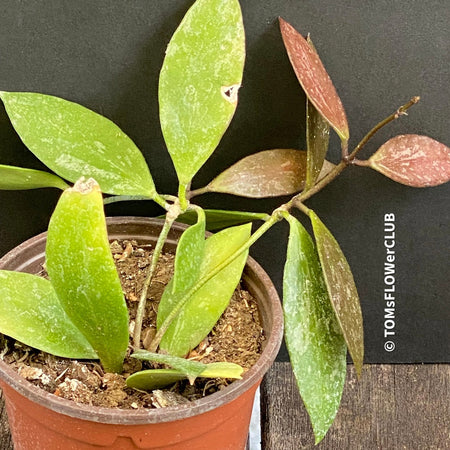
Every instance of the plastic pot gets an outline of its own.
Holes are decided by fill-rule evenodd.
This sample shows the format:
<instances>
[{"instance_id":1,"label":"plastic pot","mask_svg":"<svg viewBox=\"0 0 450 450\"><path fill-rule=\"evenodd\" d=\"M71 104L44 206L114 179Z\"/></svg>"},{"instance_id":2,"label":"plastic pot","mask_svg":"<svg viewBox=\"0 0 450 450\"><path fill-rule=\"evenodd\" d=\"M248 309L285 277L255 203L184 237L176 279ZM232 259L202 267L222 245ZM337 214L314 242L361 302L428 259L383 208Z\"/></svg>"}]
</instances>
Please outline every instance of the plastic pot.
<instances>
[{"instance_id":1,"label":"plastic pot","mask_svg":"<svg viewBox=\"0 0 450 450\"><path fill-rule=\"evenodd\" d=\"M107 448L124 450L131 449L229 449L236 450L245 448L255 392L264 375L276 357L282 338L282 311L277 293L267 273L250 257L244 270L243 281L245 286L257 299L260 311L262 324L267 338L263 352L257 363L246 373L242 380L236 381L223 390L186 405L148 410L119 410L82 405L50 394L26 381L1 360L0 362L0 383L4 393L11 431L16 450L89 449ZM132 217L108 218L108 230L111 239L135 239L142 244L155 243L162 225L162 220ZM0 259L0 269L37 273L44 259L46 232L25 242ZM168 238L165 249L173 251L185 225L175 224Z\"/></svg>"}]
</instances>

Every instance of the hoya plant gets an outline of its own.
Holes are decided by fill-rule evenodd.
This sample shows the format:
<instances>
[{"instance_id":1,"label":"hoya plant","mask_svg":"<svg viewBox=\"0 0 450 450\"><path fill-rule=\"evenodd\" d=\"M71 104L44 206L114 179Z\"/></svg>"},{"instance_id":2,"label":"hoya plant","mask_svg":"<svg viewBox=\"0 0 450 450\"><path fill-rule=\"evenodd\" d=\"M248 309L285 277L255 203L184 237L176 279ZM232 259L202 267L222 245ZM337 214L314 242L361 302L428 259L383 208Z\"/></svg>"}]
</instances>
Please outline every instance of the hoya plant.
<instances>
[{"instance_id":1,"label":"hoya plant","mask_svg":"<svg viewBox=\"0 0 450 450\"><path fill-rule=\"evenodd\" d=\"M350 165L366 166L398 182L415 187L436 186L450 179L450 148L426 136L404 135L391 138L366 161L356 159L360 151L379 128L405 114L420 98L415 97L369 131L353 150L349 150L350 133L343 105L309 37L305 38L280 18L281 33L292 67L307 96L306 150L278 148L261 151L240 160L202 188L191 191L191 181L219 144L237 108L245 57L244 27L238 0L197 0L190 8L169 43L159 79L160 122L167 148L177 173L179 188L176 196L158 192L143 155L129 137L107 118L70 101L44 94L24 92L1 92L0 95L12 124L22 141L53 173L4 165L0 165L0 189L56 188L63 191L49 224L45 263L49 278L0 270L0 332L33 347L66 358L99 359L106 371L121 372L128 345L128 313L108 242L103 204L131 199L155 202L167 211L139 304L133 336L133 357L166 364L172 368L141 371L129 376L127 385L140 389L155 389L187 377L191 382L197 377L241 378L243 368L231 363L204 364L186 359L186 355L205 338L223 313L239 281L251 245L280 221L287 221L290 227L283 286L286 342L301 396L312 422L317 443L325 436L338 410L345 379L347 350L360 376L364 357L362 312L352 273L340 246L317 213L308 207L306 202ZM163 293L157 316L157 332L149 348L142 349L141 336L148 290L168 232L176 219L191 225L180 238L175 257L174 275ZM218 209L203 210L194 199L207 191L256 198L291 196L270 214ZM331 128L341 140L342 158L336 165L326 160ZM312 237L297 217L299 212L312 224ZM222 230L206 239L205 230ZM252 233L252 221L263 221Z\"/></svg>"}]
</instances>

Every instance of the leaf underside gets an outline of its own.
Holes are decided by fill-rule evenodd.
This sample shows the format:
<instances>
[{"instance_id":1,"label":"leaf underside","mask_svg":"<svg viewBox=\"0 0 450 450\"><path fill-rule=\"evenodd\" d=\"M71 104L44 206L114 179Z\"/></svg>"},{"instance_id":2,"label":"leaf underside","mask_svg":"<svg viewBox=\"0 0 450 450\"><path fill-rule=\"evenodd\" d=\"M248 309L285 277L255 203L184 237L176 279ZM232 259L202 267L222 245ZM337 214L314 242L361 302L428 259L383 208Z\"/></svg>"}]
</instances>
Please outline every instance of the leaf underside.
<instances>
[{"instance_id":1,"label":"leaf underside","mask_svg":"<svg viewBox=\"0 0 450 450\"><path fill-rule=\"evenodd\" d=\"M235 288L239 282L249 252L245 251L226 267L208 281L191 296L178 315L171 324L161 340L160 349L165 352L177 356L185 356L189 351L197 346L209 333L228 305ZM208 238L205 243L204 256L200 269L199 280L205 277L221 263L229 257L247 241L250 236L251 224L246 224L236 227L228 228ZM164 292L158 309L157 320L158 330L174 308L186 295L187 291L173 293L172 288L173 284L171 279Z\"/></svg>"},{"instance_id":2,"label":"leaf underside","mask_svg":"<svg viewBox=\"0 0 450 450\"><path fill-rule=\"evenodd\" d=\"M317 110L311 102L307 100L307 129L306 133L307 145L306 181L305 185L305 189L311 188L315 183L318 178L322 178L325 174L320 171L324 168L324 164L330 164L324 159L328 150L329 140L329 130L330 128L328 123Z\"/></svg>"},{"instance_id":3,"label":"leaf underside","mask_svg":"<svg viewBox=\"0 0 450 450\"><path fill-rule=\"evenodd\" d=\"M285 321L285 337L290 359L300 392L311 420L317 444L325 435L333 422L339 407L346 374L346 359L347 347L329 299L318 256L311 237L296 218L289 216L290 232L283 282L283 305Z\"/></svg>"},{"instance_id":4,"label":"leaf underside","mask_svg":"<svg viewBox=\"0 0 450 450\"><path fill-rule=\"evenodd\" d=\"M350 354L353 360L357 374L360 375L362 369L364 354L364 340L362 315L359 298L350 267L339 245L333 236L313 211L310 211L309 215L312 224L318 252L321 265L330 300L345 339Z\"/></svg>"},{"instance_id":5,"label":"leaf underside","mask_svg":"<svg viewBox=\"0 0 450 450\"><path fill-rule=\"evenodd\" d=\"M46 265L49 277L64 308L71 320L83 334L98 354L106 371L120 372L128 345L128 312L119 279L111 253L107 235L101 192L94 180L76 182L74 187L65 191L62 195L50 220L46 251Z\"/></svg>"},{"instance_id":6,"label":"leaf underside","mask_svg":"<svg viewBox=\"0 0 450 450\"><path fill-rule=\"evenodd\" d=\"M430 137L411 134L409 135L400 135L391 139L384 144L373 154L369 160L370 167L371 167L394 181L413 187L427 187L436 186L450 181L450 148Z\"/></svg>"},{"instance_id":7,"label":"leaf underside","mask_svg":"<svg viewBox=\"0 0 450 450\"><path fill-rule=\"evenodd\" d=\"M165 141L181 184L187 185L216 148L234 114L237 104L237 92L241 84L245 55L245 38L240 7L238 0L197 0L187 13L169 43L160 76L159 85L160 120Z\"/></svg>"},{"instance_id":8,"label":"leaf underside","mask_svg":"<svg viewBox=\"0 0 450 450\"><path fill-rule=\"evenodd\" d=\"M340 137L342 141L348 141L349 137L349 130L346 115L341 101L332 82L317 53L313 47L288 23L280 18L280 27L283 39L291 64L298 79L308 98L319 112L329 123Z\"/></svg>"},{"instance_id":9,"label":"leaf underside","mask_svg":"<svg viewBox=\"0 0 450 450\"><path fill-rule=\"evenodd\" d=\"M63 178L72 182L76 181L82 176L95 178L100 185L103 192L116 195L137 195L152 198L155 194L155 187L143 155L132 141L114 123L102 116L78 104L54 96L25 92L0 92L0 95L12 124L26 146L48 167Z\"/></svg>"},{"instance_id":10,"label":"leaf underside","mask_svg":"<svg viewBox=\"0 0 450 450\"><path fill-rule=\"evenodd\" d=\"M305 185L307 160L307 155L305 151L290 149L274 149L260 152L247 156L224 171L207 186L208 191L224 193L254 198L262 198L289 195L301 191ZM320 175L322 177L328 173L334 166L333 164L322 160L323 169Z\"/></svg>"}]
</instances>

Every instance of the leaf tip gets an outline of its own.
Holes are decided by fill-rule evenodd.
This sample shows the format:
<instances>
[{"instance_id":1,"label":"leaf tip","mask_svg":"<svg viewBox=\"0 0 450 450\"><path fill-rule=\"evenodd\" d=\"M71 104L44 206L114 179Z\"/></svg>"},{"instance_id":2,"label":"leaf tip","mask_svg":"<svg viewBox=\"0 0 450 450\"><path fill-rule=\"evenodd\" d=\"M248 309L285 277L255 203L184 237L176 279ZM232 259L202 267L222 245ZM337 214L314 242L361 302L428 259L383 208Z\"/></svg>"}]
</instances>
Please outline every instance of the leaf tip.
<instances>
[{"instance_id":1,"label":"leaf tip","mask_svg":"<svg viewBox=\"0 0 450 450\"><path fill-rule=\"evenodd\" d=\"M77 192L83 194L89 194L92 192L101 192L100 186L99 185L94 178L89 178L87 181L84 176L83 176L75 182L74 186L71 189L72 191Z\"/></svg>"}]
</instances>

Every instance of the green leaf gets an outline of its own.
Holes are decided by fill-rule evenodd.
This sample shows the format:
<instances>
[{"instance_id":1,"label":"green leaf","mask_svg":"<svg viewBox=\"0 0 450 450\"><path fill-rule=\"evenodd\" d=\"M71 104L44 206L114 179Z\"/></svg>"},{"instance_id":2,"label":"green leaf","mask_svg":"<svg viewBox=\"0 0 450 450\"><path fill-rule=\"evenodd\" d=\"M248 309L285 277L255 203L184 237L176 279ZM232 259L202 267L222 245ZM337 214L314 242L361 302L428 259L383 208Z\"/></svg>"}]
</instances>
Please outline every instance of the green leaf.
<instances>
[{"instance_id":1,"label":"green leaf","mask_svg":"<svg viewBox=\"0 0 450 450\"><path fill-rule=\"evenodd\" d=\"M169 43L160 76L159 87L160 119L164 137L181 185L187 185L216 148L231 120L237 105L237 93L241 84L245 55L245 38L241 12L238 0L197 0L187 13Z\"/></svg>"},{"instance_id":2,"label":"green leaf","mask_svg":"<svg viewBox=\"0 0 450 450\"><path fill-rule=\"evenodd\" d=\"M18 167L5 165L0 165L0 189L5 190L21 190L43 188L52 187L64 190L70 186L63 181L63 180L55 175L45 172L37 170Z\"/></svg>"},{"instance_id":3,"label":"green leaf","mask_svg":"<svg viewBox=\"0 0 450 450\"><path fill-rule=\"evenodd\" d=\"M136 389L144 391L151 391L157 389L162 389L170 385L187 378L184 373L175 369L152 369L136 372L128 377L126 381L127 386Z\"/></svg>"},{"instance_id":4,"label":"green leaf","mask_svg":"<svg viewBox=\"0 0 450 450\"><path fill-rule=\"evenodd\" d=\"M3 269L0 273L0 332L13 338L27 345L60 357L83 359L98 359L97 354L83 335L68 317L61 304L50 281L43 278L25 273L5 271Z\"/></svg>"},{"instance_id":5,"label":"green leaf","mask_svg":"<svg viewBox=\"0 0 450 450\"><path fill-rule=\"evenodd\" d=\"M246 250L232 262L193 293L178 315L171 324L161 340L160 349L172 355L179 356L185 356L189 351L197 346L212 329L228 305L235 288L239 282L248 254L248 250ZM250 236L251 225L248 224L226 229L206 239L204 258L201 265L198 283L236 251L246 243ZM167 286L164 292L159 306L157 318L157 324L158 330L164 321L175 307L189 292L172 293L172 280Z\"/></svg>"},{"instance_id":6,"label":"green leaf","mask_svg":"<svg viewBox=\"0 0 450 450\"><path fill-rule=\"evenodd\" d=\"M283 305L285 321L285 337L290 359L300 392L311 420L317 444L322 440L333 422L339 407L346 374L346 357L347 347L330 302L317 253L311 238L300 222L289 215L290 231L283 283Z\"/></svg>"},{"instance_id":7,"label":"green leaf","mask_svg":"<svg viewBox=\"0 0 450 450\"><path fill-rule=\"evenodd\" d=\"M362 315L359 298L350 267L339 245L333 236L313 211L310 211L309 214L312 224L320 260L329 296L337 318L355 366L356 371L359 377L362 369L364 353L364 340Z\"/></svg>"},{"instance_id":8,"label":"green leaf","mask_svg":"<svg viewBox=\"0 0 450 450\"><path fill-rule=\"evenodd\" d=\"M218 192L254 198L261 198L288 195L301 191L305 187L307 155L304 151L289 149L274 149L260 152L247 156L230 167L209 183L205 188L207 192ZM334 165L327 162L322 176L328 172Z\"/></svg>"},{"instance_id":9,"label":"green leaf","mask_svg":"<svg viewBox=\"0 0 450 450\"><path fill-rule=\"evenodd\" d=\"M320 173L326 163L325 157L328 149L330 128L328 123L317 110L311 102L310 103L307 98L307 128L306 132L307 146L307 161L305 190L311 188L315 183L317 179L322 177L326 174Z\"/></svg>"},{"instance_id":10,"label":"green leaf","mask_svg":"<svg viewBox=\"0 0 450 450\"><path fill-rule=\"evenodd\" d=\"M406 185L416 187L425 187L436 186L450 181L450 149L445 145L427 136L415 135L409 135L400 135L391 139L381 146L369 159L369 166L393 180Z\"/></svg>"},{"instance_id":11,"label":"green leaf","mask_svg":"<svg viewBox=\"0 0 450 450\"><path fill-rule=\"evenodd\" d=\"M154 353L143 350L136 350L131 356L137 359L161 363L166 364L177 370L181 372L186 376L195 378L201 374L205 369L206 365L200 362L188 360L187 359L165 354Z\"/></svg>"},{"instance_id":12,"label":"green leaf","mask_svg":"<svg viewBox=\"0 0 450 450\"><path fill-rule=\"evenodd\" d=\"M191 377L182 369L152 369L136 372L127 378L127 386L137 389L149 391L166 387L176 382ZM236 364L224 362L205 364L197 362L194 364L202 367L202 371L198 376L202 378L223 378L240 379L243 372L242 367ZM155 360L154 357L142 358L152 361L164 362L161 358L175 358L171 356L165 355L151 354L159 357ZM183 360L189 363L195 363L192 361ZM192 384L197 374L191 381ZM178 360L183 358L176 358Z\"/></svg>"},{"instance_id":13,"label":"green leaf","mask_svg":"<svg viewBox=\"0 0 450 450\"><path fill-rule=\"evenodd\" d=\"M79 180L74 186L63 193L50 220L46 251L46 265L50 279L65 310L72 321L84 335L99 356L104 368L108 371L120 372L128 344L128 313L120 282L111 253L109 245L103 208L102 195L96 182L91 179L86 182Z\"/></svg>"},{"instance_id":14,"label":"green leaf","mask_svg":"<svg viewBox=\"0 0 450 450\"><path fill-rule=\"evenodd\" d=\"M184 231L178 243L175 257L173 281L173 293L184 291L192 287L197 280L200 272L200 268L204 253L205 241L205 214L201 208L197 208L196 211L198 215L197 223Z\"/></svg>"},{"instance_id":15,"label":"green leaf","mask_svg":"<svg viewBox=\"0 0 450 450\"><path fill-rule=\"evenodd\" d=\"M349 138L349 130L346 115L341 101L332 82L315 49L290 24L280 18L280 27L283 39L291 64L298 79L308 98L314 105L319 112L330 124L339 136L342 141L347 142Z\"/></svg>"},{"instance_id":16,"label":"green leaf","mask_svg":"<svg viewBox=\"0 0 450 450\"><path fill-rule=\"evenodd\" d=\"M133 142L114 123L102 116L80 105L57 97L35 93L19 92L0 92L0 97L4 103L12 124L26 146L45 164L56 173L65 179L75 182L82 176L95 178L100 185L103 192L118 195L135 195L152 197L156 194L154 184L143 156Z\"/></svg>"},{"instance_id":17,"label":"green leaf","mask_svg":"<svg viewBox=\"0 0 450 450\"><path fill-rule=\"evenodd\" d=\"M138 359L166 364L181 372L193 382L196 377L219 378L229 378L240 379L243 372L243 368L237 364L226 362L220 362L205 364L200 362L165 354L154 353L142 350L138 350L131 356Z\"/></svg>"},{"instance_id":18,"label":"green leaf","mask_svg":"<svg viewBox=\"0 0 450 450\"><path fill-rule=\"evenodd\" d=\"M216 362L207 364L205 369L199 376L203 378L221 378L240 379L242 378L243 368L239 365L234 363L224 362Z\"/></svg>"},{"instance_id":19,"label":"green leaf","mask_svg":"<svg viewBox=\"0 0 450 450\"><path fill-rule=\"evenodd\" d=\"M210 231L221 229L250 222L254 220L267 220L270 216L265 213L260 213L236 211L218 210L204 210L206 218L206 229ZM177 217L177 221L188 224L194 224L198 215L193 211L188 211Z\"/></svg>"}]
</instances>

